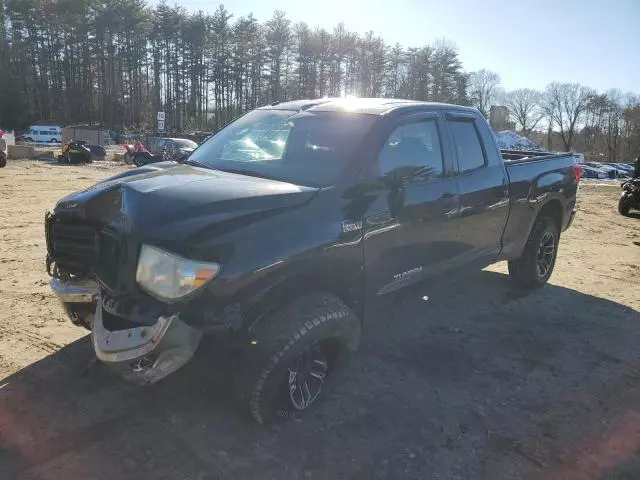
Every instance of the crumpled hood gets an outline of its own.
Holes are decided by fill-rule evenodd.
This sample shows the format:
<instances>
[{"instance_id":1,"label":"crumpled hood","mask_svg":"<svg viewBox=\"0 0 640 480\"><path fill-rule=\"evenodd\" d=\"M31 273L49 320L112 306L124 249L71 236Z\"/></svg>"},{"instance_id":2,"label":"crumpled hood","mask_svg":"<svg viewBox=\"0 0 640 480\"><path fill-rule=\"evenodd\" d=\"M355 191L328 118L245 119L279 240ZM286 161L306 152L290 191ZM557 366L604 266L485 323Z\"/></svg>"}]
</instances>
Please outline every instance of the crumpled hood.
<instances>
[{"instance_id":1,"label":"crumpled hood","mask_svg":"<svg viewBox=\"0 0 640 480\"><path fill-rule=\"evenodd\" d=\"M222 231L225 223L233 230L249 222L254 222L290 208L304 204L312 198L318 189L278 181L229 173L170 162L164 162L130 170L61 199L55 207L55 214L73 214L104 224L117 224L135 232L138 236L174 242L188 239L205 231Z\"/></svg>"}]
</instances>

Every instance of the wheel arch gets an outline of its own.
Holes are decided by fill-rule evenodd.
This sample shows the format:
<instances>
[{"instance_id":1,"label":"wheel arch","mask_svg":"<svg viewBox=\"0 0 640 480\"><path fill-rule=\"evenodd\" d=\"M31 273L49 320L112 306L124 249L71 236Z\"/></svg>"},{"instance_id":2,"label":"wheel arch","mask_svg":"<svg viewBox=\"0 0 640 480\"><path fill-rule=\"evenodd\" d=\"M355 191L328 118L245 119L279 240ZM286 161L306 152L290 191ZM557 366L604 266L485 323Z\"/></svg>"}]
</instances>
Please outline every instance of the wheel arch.
<instances>
[{"instance_id":1,"label":"wheel arch","mask_svg":"<svg viewBox=\"0 0 640 480\"><path fill-rule=\"evenodd\" d=\"M358 275L355 279L343 276L343 268L337 269L328 265L321 269L302 272L291 276L287 276L279 281L264 288L251 298L244 310L244 329L251 330L266 316L292 299L316 293L325 293L334 296L344 302L362 321L363 315L363 291L362 276Z\"/></svg>"},{"instance_id":2,"label":"wheel arch","mask_svg":"<svg viewBox=\"0 0 640 480\"><path fill-rule=\"evenodd\" d=\"M559 198L549 198L544 204L535 206L538 208L516 208L510 215L505 232L503 235L503 242L505 241L501 255L501 259L512 260L517 259L522 253L538 219L544 216L551 218L561 233L564 222L563 204Z\"/></svg>"},{"instance_id":3,"label":"wheel arch","mask_svg":"<svg viewBox=\"0 0 640 480\"><path fill-rule=\"evenodd\" d=\"M535 217L531 229L538 219L542 217L547 217L553 220L558 229L558 233L562 231L563 221L563 207L561 201L557 199L551 199L544 204L540 209Z\"/></svg>"}]
</instances>

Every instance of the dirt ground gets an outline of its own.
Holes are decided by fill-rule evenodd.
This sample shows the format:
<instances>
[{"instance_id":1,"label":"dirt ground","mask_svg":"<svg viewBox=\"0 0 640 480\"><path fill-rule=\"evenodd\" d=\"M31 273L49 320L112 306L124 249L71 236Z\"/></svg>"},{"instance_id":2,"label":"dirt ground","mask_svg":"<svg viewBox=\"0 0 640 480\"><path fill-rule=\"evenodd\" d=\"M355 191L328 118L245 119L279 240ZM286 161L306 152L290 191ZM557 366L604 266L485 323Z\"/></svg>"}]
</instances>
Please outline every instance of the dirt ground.
<instances>
[{"instance_id":1,"label":"dirt ground","mask_svg":"<svg viewBox=\"0 0 640 480\"><path fill-rule=\"evenodd\" d=\"M0 171L0 479L8 479L277 479L369 479L373 478L502 479L553 479L640 478L640 217L623 219L616 210L620 187L582 183L580 190L580 211L573 227L563 235L556 269L549 285L528 295L511 288L502 263L473 276L439 286L421 285L367 319L361 350L324 401L306 417L268 428L256 427L234 409L228 396L224 364L209 355L155 386L142 388L123 382L92 362L93 355L84 331L70 325L49 289L44 263L43 215L58 198L126 168L113 163L66 167L43 163L14 161Z\"/></svg>"}]
</instances>

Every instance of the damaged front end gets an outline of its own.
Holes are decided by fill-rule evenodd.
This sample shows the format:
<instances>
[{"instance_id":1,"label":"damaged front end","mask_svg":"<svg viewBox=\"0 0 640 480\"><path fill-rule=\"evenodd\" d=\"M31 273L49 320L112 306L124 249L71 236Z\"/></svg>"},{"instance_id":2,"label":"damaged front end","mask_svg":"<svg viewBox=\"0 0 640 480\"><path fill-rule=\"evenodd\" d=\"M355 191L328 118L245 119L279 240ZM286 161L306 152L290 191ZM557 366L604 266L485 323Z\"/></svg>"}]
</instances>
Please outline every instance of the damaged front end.
<instances>
[{"instance_id":1,"label":"damaged front end","mask_svg":"<svg viewBox=\"0 0 640 480\"><path fill-rule=\"evenodd\" d=\"M187 363L195 353L202 336L201 332L181 321L178 314L159 315L154 321L151 319L143 325L128 321L122 317L115 317L103 308L96 281L71 279L64 281L53 277L50 282L53 291L57 295L70 319L74 324L91 330L92 344L97 357L126 379L141 385L152 384L174 372Z\"/></svg>"},{"instance_id":2,"label":"damaged front end","mask_svg":"<svg viewBox=\"0 0 640 480\"><path fill-rule=\"evenodd\" d=\"M148 326L144 325L119 329L105 326L104 316L109 314L99 305L93 318L92 342L97 358L111 365L127 380L140 384L152 384L174 372L187 363L195 353L202 336L201 332L181 321L178 315L159 316L154 324Z\"/></svg>"},{"instance_id":3,"label":"damaged front end","mask_svg":"<svg viewBox=\"0 0 640 480\"><path fill-rule=\"evenodd\" d=\"M190 360L198 347L202 334L181 320L178 313L166 310L160 302L148 303L146 296L124 295L128 302L114 302L114 298L106 294L99 273L107 270L101 266L102 260L116 270L120 261L117 256L105 258L105 253L113 253L112 243L105 241L105 229L98 224L77 215L59 215L47 214L45 221L45 231L48 249L47 262L47 272L51 276L50 285L71 320L74 324L91 330L92 344L97 357L126 379L139 384L152 384L177 370Z\"/></svg>"}]
</instances>

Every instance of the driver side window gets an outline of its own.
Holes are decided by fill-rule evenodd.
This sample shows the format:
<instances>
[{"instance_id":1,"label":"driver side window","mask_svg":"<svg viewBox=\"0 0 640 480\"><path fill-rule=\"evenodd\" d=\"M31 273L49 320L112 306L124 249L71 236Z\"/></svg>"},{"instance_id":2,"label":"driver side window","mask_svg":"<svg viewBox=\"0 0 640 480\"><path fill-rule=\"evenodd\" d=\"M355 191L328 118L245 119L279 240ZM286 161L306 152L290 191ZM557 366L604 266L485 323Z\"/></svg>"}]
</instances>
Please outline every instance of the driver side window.
<instances>
[{"instance_id":1,"label":"driver side window","mask_svg":"<svg viewBox=\"0 0 640 480\"><path fill-rule=\"evenodd\" d=\"M443 174L443 158L436 120L426 120L399 126L391 134L385 143L378 157L380 176L393 177L401 179L403 183L415 183L436 178L441 178Z\"/></svg>"}]
</instances>

